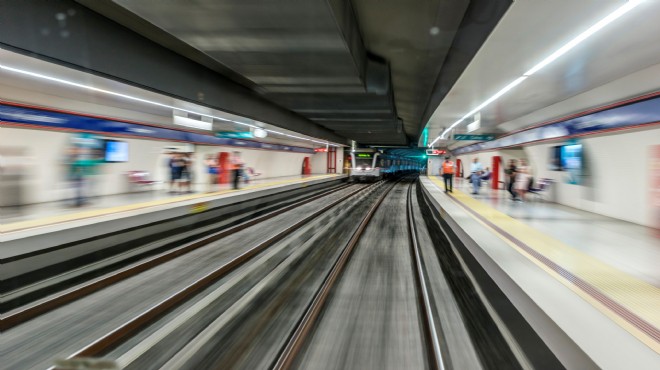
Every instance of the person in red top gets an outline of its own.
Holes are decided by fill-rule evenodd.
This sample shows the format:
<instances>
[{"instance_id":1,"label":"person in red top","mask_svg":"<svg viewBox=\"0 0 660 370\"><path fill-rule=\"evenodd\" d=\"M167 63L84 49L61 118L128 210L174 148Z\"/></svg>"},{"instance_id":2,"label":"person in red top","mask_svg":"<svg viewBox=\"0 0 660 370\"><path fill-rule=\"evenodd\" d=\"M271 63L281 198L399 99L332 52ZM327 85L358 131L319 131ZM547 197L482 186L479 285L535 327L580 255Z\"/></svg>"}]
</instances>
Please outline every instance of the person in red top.
<instances>
[{"instance_id":1,"label":"person in red top","mask_svg":"<svg viewBox=\"0 0 660 370\"><path fill-rule=\"evenodd\" d=\"M441 173L442 171L442 176L444 180L445 189L445 193L449 192L453 193L453 174L455 170L454 163L450 161L450 157L447 156L442 164Z\"/></svg>"}]
</instances>

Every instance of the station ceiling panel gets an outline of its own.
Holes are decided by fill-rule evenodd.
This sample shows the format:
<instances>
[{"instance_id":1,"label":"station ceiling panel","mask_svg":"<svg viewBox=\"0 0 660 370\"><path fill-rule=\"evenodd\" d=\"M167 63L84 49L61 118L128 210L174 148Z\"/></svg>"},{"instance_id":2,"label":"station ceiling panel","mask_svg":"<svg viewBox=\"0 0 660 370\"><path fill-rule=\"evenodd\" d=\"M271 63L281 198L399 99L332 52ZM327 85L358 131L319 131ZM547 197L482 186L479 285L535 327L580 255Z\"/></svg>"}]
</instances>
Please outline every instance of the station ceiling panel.
<instances>
[{"instance_id":1,"label":"station ceiling panel","mask_svg":"<svg viewBox=\"0 0 660 370\"><path fill-rule=\"evenodd\" d=\"M78 2L148 37L157 29L172 36L182 43L163 45L183 55L190 54L190 47L214 60L229 77L256 91L267 99L341 135L365 144L388 145L405 145L417 139L423 126L510 4L511 0L461 0L457 1L429 0L412 3L393 0L311 0L305 1L175 0L155 3L149 0L131 0L99 1L79 0ZM131 13L134 17L122 17L118 7Z\"/></svg>"}]
</instances>

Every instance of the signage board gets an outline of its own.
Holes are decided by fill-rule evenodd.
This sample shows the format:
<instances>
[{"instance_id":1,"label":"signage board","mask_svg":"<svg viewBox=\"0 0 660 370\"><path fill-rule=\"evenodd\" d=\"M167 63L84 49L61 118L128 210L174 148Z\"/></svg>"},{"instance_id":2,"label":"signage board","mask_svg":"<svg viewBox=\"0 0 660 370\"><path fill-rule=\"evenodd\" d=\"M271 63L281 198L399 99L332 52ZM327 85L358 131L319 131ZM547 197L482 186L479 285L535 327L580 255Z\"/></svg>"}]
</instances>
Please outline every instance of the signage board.
<instances>
[{"instance_id":1,"label":"signage board","mask_svg":"<svg viewBox=\"0 0 660 370\"><path fill-rule=\"evenodd\" d=\"M462 140L483 141L487 141L494 140L496 136L497 135L491 134L479 134L475 135L467 134L455 134L454 136L454 140Z\"/></svg>"},{"instance_id":2,"label":"signage board","mask_svg":"<svg viewBox=\"0 0 660 370\"><path fill-rule=\"evenodd\" d=\"M197 120L186 117L179 116L174 114L173 119L173 124L202 130L212 130L212 122L208 122L201 120Z\"/></svg>"},{"instance_id":3,"label":"signage board","mask_svg":"<svg viewBox=\"0 0 660 370\"><path fill-rule=\"evenodd\" d=\"M372 158L372 154L370 153L356 153L356 157L359 158Z\"/></svg>"},{"instance_id":4,"label":"signage board","mask_svg":"<svg viewBox=\"0 0 660 370\"><path fill-rule=\"evenodd\" d=\"M178 146L163 148L168 152L195 152L194 145L210 145L237 146L304 153L314 153L313 149L294 146L287 146L229 138L221 138L210 135L194 132L161 127L141 125L139 124L61 112L56 112L40 109L14 106L3 102L0 106L0 133L2 127L16 125L29 125L36 128L55 128L59 130L77 132L81 131L104 135L153 139L158 139L181 142Z\"/></svg>"},{"instance_id":5,"label":"signage board","mask_svg":"<svg viewBox=\"0 0 660 370\"><path fill-rule=\"evenodd\" d=\"M315 148L314 151L317 152L328 152L328 149L326 148Z\"/></svg>"},{"instance_id":6,"label":"signage board","mask_svg":"<svg viewBox=\"0 0 660 370\"><path fill-rule=\"evenodd\" d=\"M218 132L214 135L219 138L240 139L244 139L253 138L253 134L250 132Z\"/></svg>"},{"instance_id":7,"label":"signage board","mask_svg":"<svg viewBox=\"0 0 660 370\"><path fill-rule=\"evenodd\" d=\"M427 149L426 152L427 156L436 156L446 154L446 150L432 149Z\"/></svg>"}]
</instances>

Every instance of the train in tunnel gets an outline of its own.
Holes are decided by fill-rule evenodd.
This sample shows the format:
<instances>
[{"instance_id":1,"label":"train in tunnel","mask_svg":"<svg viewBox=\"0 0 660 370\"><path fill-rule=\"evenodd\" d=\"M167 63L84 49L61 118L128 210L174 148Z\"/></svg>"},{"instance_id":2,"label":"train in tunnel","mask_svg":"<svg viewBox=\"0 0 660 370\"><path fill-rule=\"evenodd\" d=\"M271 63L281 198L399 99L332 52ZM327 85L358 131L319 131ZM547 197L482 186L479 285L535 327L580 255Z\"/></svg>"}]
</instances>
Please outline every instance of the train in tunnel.
<instances>
[{"instance_id":1,"label":"train in tunnel","mask_svg":"<svg viewBox=\"0 0 660 370\"><path fill-rule=\"evenodd\" d=\"M413 159L395 155L387 154L375 149L356 149L349 153L351 166L349 173L349 181L356 182L374 182L383 179L393 178L399 175L410 172L419 171L421 166L420 162Z\"/></svg>"}]
</instances>

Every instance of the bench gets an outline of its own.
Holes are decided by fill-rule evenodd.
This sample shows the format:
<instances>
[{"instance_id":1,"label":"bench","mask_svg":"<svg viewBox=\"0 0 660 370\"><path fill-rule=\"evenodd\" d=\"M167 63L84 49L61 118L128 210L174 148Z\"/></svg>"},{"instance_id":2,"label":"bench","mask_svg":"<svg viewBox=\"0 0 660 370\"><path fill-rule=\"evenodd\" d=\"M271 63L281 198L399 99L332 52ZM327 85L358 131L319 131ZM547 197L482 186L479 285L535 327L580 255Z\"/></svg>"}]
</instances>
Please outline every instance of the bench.
<instances>
[{"instance_id":1,"label":"bench","mask_svg":"<svg viewBox=\"0 0 660 370\"><path fill-rule=\"evenodd\" d=\"M142 188L146 186L152 186L161 182L151 179L150 173L147 171L127 171L127 177L130 191L135 191Z\"/></svg>"}]
</instances>

